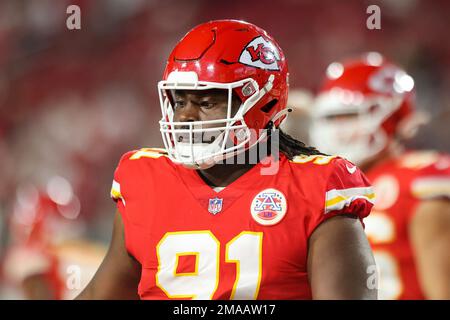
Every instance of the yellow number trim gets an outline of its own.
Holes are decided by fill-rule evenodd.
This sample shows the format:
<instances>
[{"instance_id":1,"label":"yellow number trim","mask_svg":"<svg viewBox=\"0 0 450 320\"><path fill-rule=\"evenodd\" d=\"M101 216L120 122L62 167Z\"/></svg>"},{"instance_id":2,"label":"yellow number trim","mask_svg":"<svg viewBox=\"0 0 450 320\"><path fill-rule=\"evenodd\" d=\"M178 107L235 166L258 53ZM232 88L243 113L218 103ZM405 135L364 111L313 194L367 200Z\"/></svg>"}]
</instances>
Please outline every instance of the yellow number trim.
<instances>
[{"instance_id":1,"label":"yellow number trim","mask_svg":"<svg viewBox=\"0 0 450 320\"><path fill-rule=\"evenodd\" d=\"M235 281L233 285L232 292L229 300L233 300L236 292L237 286L239 282L240 278L240 260L229 259L229 247L244 234L248 234L257 235L259 239L258 254L259 259L258 264L258 280L253 300L256 300L259 293L261 281L262 273L262 248L263 232L259 232L243 231L232 239L226 244L225 259L225 263L236 263L236 277Z\"/></svg>"},{"instance_id":2,"label":"yellow number trim","mask_svg":"<svg viewBox=\"0 0 450 320\"><path fill-rule=\"evenodd\" d=\"M394 220L390 217L388 212L383 211L373 210L369 216L365 220L366 227L365 232L368 238L370 243L374 245L387 244L394 242L397 238L396 227Z\"/></svg>"},{"instance_id":3,"label":"yellow number trim","mask_svg":"<svg viewBox=\"0 0 450 320\"><path fill-rule=\"evenodd\" d=\"M296 163L299 164L303 164L311 162L318 165L325 165L330 163L336 156L313 155L308 156L304 155L295 156L290 162Z\"/></svg>"},{"instance_id":4,"label":"yellow number trim","mask_svg":"<svg viewBox=\"0 0 450 320\"><path fill-rule=\"evenodd\" d=\"M210 298L211 299L217 290L219 282L220 260L220 243L214 235L210 230L204 230L200 231L187 231L171 232L167 232L161 239L158 243L156 247L156 251L158 263L158 269L157 273L155 277L156 286L160 288L164 292L168 298L176 299L177 298L182 298L189 299L187 298L196 299L196 295L170 295L158 281L158 275L161 271L161 261L159 253L159 249L161 245L166 239L167 237L175 235L184 234L209 234L212 239L216 242L217 248L216 269L216 273L215 286ZM176 273L176 264L173 272Z\"/></svg>"},{"instance_id":5,"label":"yellow number trim","mask_svg":"<svg viewBox=\"0 0 450 320\"><path fill-rule=\"evenodd\" d=\"M404 291L404 287L403 282L401 278L400 267L398 262L396 258L389 252L381 249L378 250L374 249L373 254L378 268L379 268L378 272L380 277L378 281L379 299L388 300L398 300ZM383 263L388 263L388 267L391 272L391 278L386 280L386 273L383 279ZM394 281L394 288L392 288L392 284L384 286L382 285L388 280ZM399 287L395 287L396 284Z\"/></svg>"},{"instance_id":6,"label":"yellow number trim","mask_svg":"<svg viewBox=\"0 0 450 320\"><path fill-rule=\"evenodd\" d=\"M366 227L365 231L373 250L373 253L380 277L378 280L379 298L381 299L396 300L401 296L404 290L404 287L401 276L399 263L395 257L387 249L379 249L374 246L379 245L388 245L395 241L397 237L395 223L386 211L374 211L365 219Z\"/></svg>"},{"instance_id":7,"label":"yellow number trim","mask_svg":"<svg viewBox=\"0 0 450 320\"><path fill-rule=\"evenodd\" d=\"M154 158L158 158L162 156L165 156L165 150L160 148L142 148L134 153L129 159L132 160L140 159L141 157Z\"/></svg>"},{"instance_id":8,"label":"yellow number trim","mask_svg":"<svg viewBox=\"0 0 450 320\"><path fill-rule=\"evenodd\" d=\"M198 274L198 268L199 256L199 252L184 252L182 253L177 253L176 255L176 259L174 271L173 275L176 277L179 276L197 276ZM180 256L195 256L195 265L194 272L183 272L177 273L176 270L178 269L179 259Z\"/></svg>"}]
</instances>

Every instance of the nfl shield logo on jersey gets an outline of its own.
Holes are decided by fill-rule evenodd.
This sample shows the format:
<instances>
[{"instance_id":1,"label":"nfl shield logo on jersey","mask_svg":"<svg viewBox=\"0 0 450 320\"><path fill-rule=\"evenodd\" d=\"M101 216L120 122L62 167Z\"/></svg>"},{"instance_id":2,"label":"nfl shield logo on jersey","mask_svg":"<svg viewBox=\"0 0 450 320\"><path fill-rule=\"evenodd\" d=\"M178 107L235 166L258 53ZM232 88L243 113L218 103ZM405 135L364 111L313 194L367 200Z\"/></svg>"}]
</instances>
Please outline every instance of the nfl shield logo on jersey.
<instances>
[{"instance_id":1,"label":"nfl shield logo on jersey","mask_svg":"<svg viewBox=\"0 0 450 320\"><path fill-rule=\"evenodd\" d=\"M215 214L219 213L222 209L223 199L221 199L217 197L213 198L215 199L209 199L209 203L208 210L210 213L215 215Z\"/></svg>"},{"instance_id":2,"label":"nfl shield logo on jersey","mask_svg":"<svg viewBox=\"0 0 450 320\"><path fill-rule=\"evenodd\" d=\"M281 221L285 215L287 210L287 205L286 198L283 193L275 189L270 188L262 191L257 194L253 200L251 206L251 212L253 219L257 222L262 225L274 225Z\"/></svg>"}]
</instances>

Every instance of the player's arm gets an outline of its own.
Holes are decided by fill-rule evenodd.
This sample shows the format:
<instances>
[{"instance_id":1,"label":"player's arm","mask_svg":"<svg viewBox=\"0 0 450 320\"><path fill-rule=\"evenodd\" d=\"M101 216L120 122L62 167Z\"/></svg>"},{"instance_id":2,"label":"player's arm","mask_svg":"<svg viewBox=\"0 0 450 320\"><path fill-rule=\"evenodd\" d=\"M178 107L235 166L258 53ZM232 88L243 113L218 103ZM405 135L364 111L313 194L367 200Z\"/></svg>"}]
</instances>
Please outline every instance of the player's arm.
<instances>
[{"instance_id":1,"label":"player's arm","mask_svg":"<svg viewBox=\"0 0 450 320\"><path fill-rule=\"evenodd\" d=\"M125 247L124 232L124 228L121 216L117 211L115 218L112 239L107 253L101 265L91 281L83 291L76 299L139 299L137 291L141 270L141 265L133 258L129 255Z\"/></svg>"},{"instance_id":2,"label":"player's arm","mask_svg":"<svg viewBox=\"0 0 450 320\"><path fill-rule=\"evenodd\" d=\"M56 295L49 283L48 278L46 274L35 274L27 277L22 281L22 286L26 299L33 300L50 300L55 299Z\"/></svg>"},{"instance_id":3,"label":"player's arm","mask_svg":"<svg viewBox=\"0 0 450 320\"><path fill-rule=\"evenodd\" d=\"M338 215L327 220L320 224L312 234L309 239L308 267L308 275L312 291L312 295L313 299L377 299L377 290L369 285L370 270L374 270L375 263L369 243L363 229L361 222L355 217L347 215Z\"/></svg>"},{"instance_id":4,"label":"player's arm","mask_svg":"<svg viewBox=\"0 0 450 320\"><path fill-rule=\"evenodd\" d=\"M450 299L450 201L441 199L423 201L419 204L412 219L410 226L410 235L415 255L419 281L426 298L431 299Z\"/></svg>"}]
</instances>

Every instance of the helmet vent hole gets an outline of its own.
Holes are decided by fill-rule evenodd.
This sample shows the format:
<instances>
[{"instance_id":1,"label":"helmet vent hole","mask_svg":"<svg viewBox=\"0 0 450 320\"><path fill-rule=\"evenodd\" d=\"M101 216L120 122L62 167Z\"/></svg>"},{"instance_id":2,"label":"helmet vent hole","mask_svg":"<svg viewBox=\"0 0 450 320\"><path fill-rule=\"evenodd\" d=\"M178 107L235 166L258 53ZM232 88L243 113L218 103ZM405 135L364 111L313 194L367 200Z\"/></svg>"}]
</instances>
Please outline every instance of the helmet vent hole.
<instances>
[{"instance_id":1,"label":"helmet vent hole","mask_svg":"<svg viewBox=\"0 0 450 320\"><path fill-rule=\"evenodd\" d=\"M261 108L260 110L266 113L269 113L272 109L277 103L279 101L276 99L271 100L269 103L268 103L262 107Z\"/></svg>"},{"instance_id":2,"label":"helmet vent hole","mask_svg":"<svg viewBox=\"0 0 450 320\"><path fill-rule=\"evenodd\" d=\"M226 65L230 65L234 63L235 62L231 62L224 59L220 59L220 61L218 61Z\"/></svg>"}]
</instances>

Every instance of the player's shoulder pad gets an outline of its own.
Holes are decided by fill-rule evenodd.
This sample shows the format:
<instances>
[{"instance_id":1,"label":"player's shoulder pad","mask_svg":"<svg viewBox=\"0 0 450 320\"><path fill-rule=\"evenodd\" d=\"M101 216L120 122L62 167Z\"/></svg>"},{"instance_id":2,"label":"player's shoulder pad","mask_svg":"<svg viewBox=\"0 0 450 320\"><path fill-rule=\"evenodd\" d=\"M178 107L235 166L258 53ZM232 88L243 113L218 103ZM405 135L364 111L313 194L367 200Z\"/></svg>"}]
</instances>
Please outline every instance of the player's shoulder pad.
<instances>
[{"instance_id":1,"label":"player's shoulder pad","mask_svg":"<svg viewBox=\"0 0 450 320\"><path fill-rule=\"evenodd\" d=\"M401 168L411 169L415 171L422 172L429 170L446 171L450 166L449 164L450 160L450 155L431 150L420 150L416 151L410 151L399 157L397 161L397 165Z\"/></svg>"},{"instance_id":2,"label":"player's shoulder pad","mask_svg":"<svg viewBox=\"0 0 450 320\"><path fill-rule=\"evenodd\" d=\"M450 154L440 153L436 151L414 151L412 152L408 152L399 159L399 166L402 168L406 168L411 170L413 177L411 184L411 192L414 197L422 200L440 198L450 198Z\"/></svg>"},{"instance_id":3,"label":"player's shoulder pad","mask_svg":"<svg viewBox=\"0 0 450 320\"><path fill-rule=\"evenodd\" d=\"M351 187L367 187L371 185L368 180L362 171L354 164L348 160L342 157L336 156L330 162L328 169L328 189L336 188Z\"/></svg>"},{"instance_id":4,"label":"player's shoulder pad","mask_svg":"<svg viewBox=\"0 0 450 320\"><path fill-rule=\"evenodd\" d=\"M116 200L119 199L123 199L121 189L121 185L127 180L134 179L136 176L135 171L136 165L142 164L147 165L149 160L157 159L163 157L167 156L166 150L159 148L140 148L142 149L129 151L123 154L118 164L114 173L114 178L111 190L111 197ZM146 162L141 162L146 159Z\"/></svg>"},{"instance_id":5,"label":"player's shoulder pad","mask_svg":"<svg viewBox=\"0 0 450 320\"><path fill-rule=\"evenodd\" d=\"M309 166L317 169L326 176L338 173L345 175L351 175L361 171L352 163L346 159L339 156L331 155L299 155L290 160L291 163L300 165L300 167L305 166Z\"/></svg>"},{"instance_id":6,"label":"player's shoulder pad","mask_svg":"<svg viewBox=\"0 0 450 320\"><path fill-rule=\"evenodd\" d=\"M129 151L123 155L121 161L124 160L138 160L144 158L156 159L162 157L167 157L167 153L165 149L159 148L142 148L138 150Z\"/></svg>"},{"instance_id":7,"label":"player's shoulder pad","mask_svg":"<svg viewBox=\"0 0 450 320\"><path fill-rule=\"evenodd\" d=\"M150 160L157 159L163 157L167 157L167 153L166 153L165 149L157 148L141 148L141 149L129 151L122 155L116 170L127 168L131 166L132 167L138 163L143 161L147 162Z\"/></svg>"},{"instance_id":8,"label":"player's shoulder pad","mask_svg":"<svg viewBox=\"0 0 450 320\"><path fill-rule=\"evenodd\" d=\"M308 164L321 165L328 165L335 159L340 158L336 156L320 155L298 155L293 158L294 159L288 160L292 163L302 165Z\"/></svg>"},{"instance_id":9,"label":"player's shoulder pad","mask_svg":"<svg viewBox=\"0 0 450 320\"><path fill-rule=\"evenodd\" d=\"M372 186L367 178L361 170L356 165L344 158L339 157L335 157L332 161L325 192L325 213L350 207L354 203L364 201L368 203L372 206L375 201L375 194Z\"/></svg>"}]
</instances>

